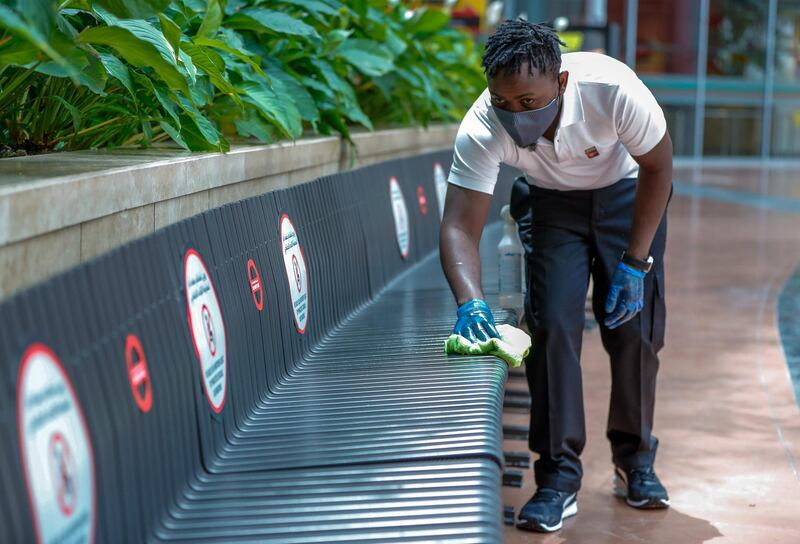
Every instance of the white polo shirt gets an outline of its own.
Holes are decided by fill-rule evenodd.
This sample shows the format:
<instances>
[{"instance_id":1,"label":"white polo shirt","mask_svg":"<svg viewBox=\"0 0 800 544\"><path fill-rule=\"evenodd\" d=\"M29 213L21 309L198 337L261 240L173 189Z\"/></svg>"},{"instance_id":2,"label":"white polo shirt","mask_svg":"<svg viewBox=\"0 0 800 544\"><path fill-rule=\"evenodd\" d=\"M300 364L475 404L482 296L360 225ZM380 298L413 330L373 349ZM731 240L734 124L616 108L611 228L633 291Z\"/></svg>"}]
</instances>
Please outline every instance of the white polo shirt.
<instances>
[{"instance_id":1,"label":"white polo shirt","mask_svg":"<svg viewBox=\"0 0 800 544\"><path fill-rule=\"evenodd\" d=\"M609 56L587 52L563 54L561 70L570 72L564 95L561 115L554 142L540 136L534 151L518 147L499 121L492 108L488 88L476 100L462 121L456 139L453 161L448 181L459 186L492 194L501 162L516 168L527 174L529 183L539 187L560 190L585 190L606 187L624 178L637 177L639 165L631 158L649 152L665 136L666 124L663 112L650 91L628 66Z\"/></svg>"}]
</instances>

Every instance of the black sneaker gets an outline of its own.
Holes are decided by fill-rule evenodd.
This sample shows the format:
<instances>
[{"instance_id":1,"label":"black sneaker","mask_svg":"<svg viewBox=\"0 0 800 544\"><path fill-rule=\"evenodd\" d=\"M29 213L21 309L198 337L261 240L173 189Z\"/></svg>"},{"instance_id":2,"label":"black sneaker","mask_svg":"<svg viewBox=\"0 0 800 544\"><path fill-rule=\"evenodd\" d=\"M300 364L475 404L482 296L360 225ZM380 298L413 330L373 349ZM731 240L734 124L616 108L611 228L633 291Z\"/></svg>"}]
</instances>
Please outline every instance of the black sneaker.
<instances>
[{"instance_id":1,"label":"black sneaker","mask_svg":"<svg viewBox=\"0 0 800 544\"><path fill-rule=\"evenodd\" d=\"M615 466L615 494L619 497L626 499L627 504L635 508L646 509L657 509L669 507L670 503L666 490L657 477L652 467L640 467L627 471Z\"/></svg>"},{"instance_id":2,"label":"black sneaker","mask_svg":"<svg viewBox=\"0 0 800 544\"><path fill-rule=\"evenodd\" d=\"M543 532L553 532L562 528L564 518L577 515L577 493L568 493L549 488L539 488L535 494L523 507L518 516L517 527L521 529Z\"/></svg>"}]
</instances>

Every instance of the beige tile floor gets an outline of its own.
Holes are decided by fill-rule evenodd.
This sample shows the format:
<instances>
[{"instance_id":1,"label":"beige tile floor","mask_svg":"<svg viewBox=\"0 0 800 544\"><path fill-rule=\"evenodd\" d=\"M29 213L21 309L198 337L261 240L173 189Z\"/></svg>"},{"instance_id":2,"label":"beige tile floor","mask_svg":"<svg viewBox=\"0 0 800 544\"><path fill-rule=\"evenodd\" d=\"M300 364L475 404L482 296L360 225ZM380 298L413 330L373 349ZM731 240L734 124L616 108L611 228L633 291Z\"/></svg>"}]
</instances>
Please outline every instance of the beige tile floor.
<instances>
[{"instance_id":1,"label":"beige tile floor","mask_svg":"<svg viewBox=\"0 0 800 544\"><path fill-rule=\"evenodd\" d=\"M506 527L505 543L601 543L696 544L710 541L728 544L800 543L800 412L792 391L776 323L776 298L782 284L800 262L800 214L718 202L713 200L675 196L670 207L667 258L667 341L661 357L654 431L661 441L656 467L671 496L673 508L665 511L636 511L613 497L610 452L604 435L610 383L607 358L601 346L598 330L587 331L582 360L588 441L583 457L585 472L577 516L565 522L563 531L545 536ZM676 170L675 179L787 199L800 197L800 169L713 168ZM518 510L534 492L533 474L526 469L523 489L503 488L503 502ZM528 425L525 414L506 414L504 422ZM527 451L526 442L506 441L504 450ZM525 380L512 380L510 386L526 388Z\"/></svg>"}]
</instances>

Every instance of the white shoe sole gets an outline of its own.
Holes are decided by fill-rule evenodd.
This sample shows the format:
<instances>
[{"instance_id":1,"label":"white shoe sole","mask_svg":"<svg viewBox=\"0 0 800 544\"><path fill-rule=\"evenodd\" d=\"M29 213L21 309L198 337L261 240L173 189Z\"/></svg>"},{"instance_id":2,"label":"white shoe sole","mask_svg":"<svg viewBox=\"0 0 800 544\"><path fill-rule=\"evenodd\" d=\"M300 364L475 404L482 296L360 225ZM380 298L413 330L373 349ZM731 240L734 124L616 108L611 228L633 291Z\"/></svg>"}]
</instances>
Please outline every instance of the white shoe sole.
<instances>
[{"instance_id":1,"label":"white shoe sole","mask_svg":"<svg viewBox=\"0 0 800 544\"><path fill-rule=\"evenodd\" d=\"M563 526L564 519L576 515L578 512L577 500L576 500L566 507L562 513L561 518L557 524L550 526L531 520L518 520L516 527L522 529L531 530L539 532L554 532L560 530Z\"/></svg>"},{"instance_id":2,"label":"white shoe sole","mask_svg":"<svg viewBox=\"0 0 800 544\"><path fill-rule=\"evenodd\" d=\"M615 470L615 482L614 495L620 498L624 498L627 504L632 507L639 509L658 509L670 507L670 499L645 499L638 501L631 500L627 496L627 483L624 474L617 470Z\"/></svg>"}]
</instances>

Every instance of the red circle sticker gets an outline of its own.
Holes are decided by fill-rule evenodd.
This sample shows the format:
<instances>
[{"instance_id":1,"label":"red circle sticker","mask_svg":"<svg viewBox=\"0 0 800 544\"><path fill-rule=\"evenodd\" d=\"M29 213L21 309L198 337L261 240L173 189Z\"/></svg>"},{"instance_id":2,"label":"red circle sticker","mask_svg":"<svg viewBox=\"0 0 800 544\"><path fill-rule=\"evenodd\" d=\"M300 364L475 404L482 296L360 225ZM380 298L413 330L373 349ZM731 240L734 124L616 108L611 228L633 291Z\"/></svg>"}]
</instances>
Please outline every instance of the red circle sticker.
<instances>
[{"instance_id":1,"label":"red circle sticker","mask_svg":"<svg viewBox=\"0 0 800 544\"><path fill-rule=\"evenodd\" d=\"M248 277L252 295L256 307L258 311L263 311L264 301L263 287L261 277L257 267L253 259L249 259L247 264L248 270Z\"/></svg>"},{"instance_id":2,"label":"red circle sticker","mask_svg":"<svg viewBox=\"0 0 800 544\"><path fill-rule=\"evenodd\" d=\"M146 360L140 340L136 335L129 334L126 340L125 355L129 381L134 399L139 409L144 413L148 413L152 407L152 387Z\"/></svg>"},{"instance_id":3,"label":"red circle sticker","mask_svg":"<svg viewBox=\"0 0 800 544\"><path fill-rule=\"evenodd\" d=\"M419 207L422 214L425 215L428 213L427 200L425 192L423 186L419 185L416 190L418 199Z\"/></svg>"}]
</instances>

